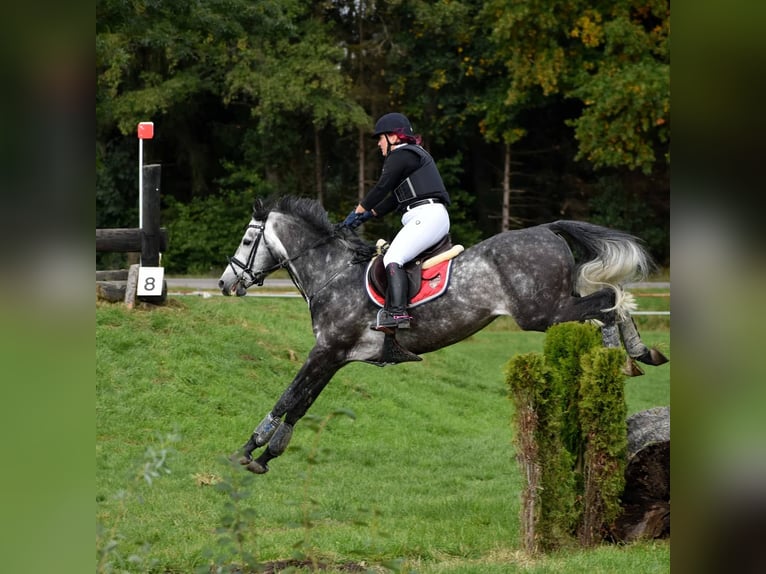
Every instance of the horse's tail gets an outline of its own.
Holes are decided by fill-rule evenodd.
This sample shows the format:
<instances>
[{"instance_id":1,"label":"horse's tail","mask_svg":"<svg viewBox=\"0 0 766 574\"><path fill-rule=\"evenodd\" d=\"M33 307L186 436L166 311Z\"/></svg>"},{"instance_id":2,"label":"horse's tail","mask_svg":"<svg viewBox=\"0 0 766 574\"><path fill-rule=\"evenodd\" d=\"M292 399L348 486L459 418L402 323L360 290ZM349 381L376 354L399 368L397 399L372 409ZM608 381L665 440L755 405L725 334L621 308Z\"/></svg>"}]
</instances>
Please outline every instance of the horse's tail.
<instances>
[{"instance_id":1,"label":"horse's tail","mask_svg":"<svg viewBox=\"0 0 766 574\"><path fill-rule=\"evenodd\" d=\"M628 233L584 222L560 220L547 225L551 230L566 239L575 258L574 280L575 290L578 295L584 296L607 287L615 290L616 298L614 307L623 318L636 309L633 297L621 288L624 283L644 280L656 266L641 239Z\"/></svg>"}]
</instances>

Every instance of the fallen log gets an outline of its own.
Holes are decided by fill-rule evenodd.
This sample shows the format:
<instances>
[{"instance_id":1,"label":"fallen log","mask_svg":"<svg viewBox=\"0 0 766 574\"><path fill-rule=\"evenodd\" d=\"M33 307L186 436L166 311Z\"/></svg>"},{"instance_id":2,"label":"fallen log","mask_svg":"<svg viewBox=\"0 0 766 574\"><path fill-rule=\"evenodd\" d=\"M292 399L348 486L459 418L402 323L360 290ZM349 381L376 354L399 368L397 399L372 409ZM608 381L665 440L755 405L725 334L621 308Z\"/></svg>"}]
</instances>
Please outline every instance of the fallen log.
<instances>
[{"instance_id":1,"label":"fallen log","mask_svg":"<svg viewBox=\"0 0 766 574\"><path fill-rule=\"evenodd\" d=\"M617 541L630 542L642 539L652 539L665 538L670 535L670 407L656 407L635 414L627 419L628 431L628 461L625 472L625 486L621 499L622 513L616 520L611 530L612 537Z\"/></svg>"}]
</instances>

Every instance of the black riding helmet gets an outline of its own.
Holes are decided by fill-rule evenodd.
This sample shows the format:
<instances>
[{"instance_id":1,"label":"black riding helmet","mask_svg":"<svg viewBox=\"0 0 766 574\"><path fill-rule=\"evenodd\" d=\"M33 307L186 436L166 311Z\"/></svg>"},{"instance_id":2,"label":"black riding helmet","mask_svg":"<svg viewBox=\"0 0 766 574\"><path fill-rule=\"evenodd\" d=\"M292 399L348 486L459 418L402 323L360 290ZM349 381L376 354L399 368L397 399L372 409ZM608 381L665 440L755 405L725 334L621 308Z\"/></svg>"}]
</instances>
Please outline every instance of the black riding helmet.
<instances>
[{"instance_id":1,"label":"black riding helmet","mask_svg":"<svg viewBox=\"0 0 766 574\"><path fill-rule=\"evenodd\" d=\"M400 113L394 113L396 112L386 114L380 117L376 123L374 129L374 137L377 138L382 134L395 132L401 130L403 135L410 136L415 136L410 122L407 117Z\"/></svg>"}]
</instances>

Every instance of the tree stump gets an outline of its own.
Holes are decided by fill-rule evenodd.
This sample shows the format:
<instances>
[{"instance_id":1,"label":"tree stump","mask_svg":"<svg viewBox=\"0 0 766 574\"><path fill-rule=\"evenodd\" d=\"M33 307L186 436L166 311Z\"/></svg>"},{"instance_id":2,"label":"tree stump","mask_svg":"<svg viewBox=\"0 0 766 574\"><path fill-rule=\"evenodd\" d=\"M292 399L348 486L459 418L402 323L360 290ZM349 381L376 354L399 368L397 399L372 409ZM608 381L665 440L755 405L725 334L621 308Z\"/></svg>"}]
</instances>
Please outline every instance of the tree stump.
<instances>
[{"instance_id":1,"label":"tree stump","mask_svg":"<svg viewBox=\"0 0 766 574\"><path fill-rule=\"evenodd\" d=\"M622 513L616 520L612 529L612 535L617 541L630 542L642 539L652 539L665 538L670 535L670 407L656 407L635 414L627 419L628 431L628 461L625 472L626 485L621 499Z\"/></svg>"}]
</instances>

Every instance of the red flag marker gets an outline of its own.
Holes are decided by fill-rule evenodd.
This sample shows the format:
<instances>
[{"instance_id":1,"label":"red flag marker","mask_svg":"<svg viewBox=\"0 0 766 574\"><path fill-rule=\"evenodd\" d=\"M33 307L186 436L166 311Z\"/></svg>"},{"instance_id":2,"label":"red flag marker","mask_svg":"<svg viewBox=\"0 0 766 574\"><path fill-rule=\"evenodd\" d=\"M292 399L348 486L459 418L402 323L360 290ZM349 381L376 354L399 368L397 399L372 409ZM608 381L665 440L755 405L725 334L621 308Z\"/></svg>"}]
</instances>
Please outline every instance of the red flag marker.
<instances>
[{"instance_id":1,"label":"red flag marker","mask_svg":"<svg viewBox=\"0 0 766 574\"><path fill-rule=\"evenodd\" d=\"M153 139L154 133L154 126L153 122L139 122L137 130L137 134L139 139Z\"/></svg>"}]
</instances>

